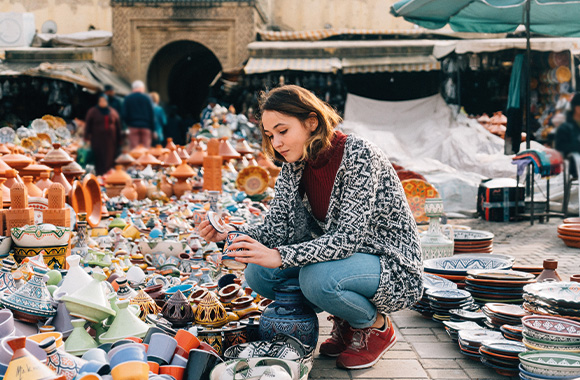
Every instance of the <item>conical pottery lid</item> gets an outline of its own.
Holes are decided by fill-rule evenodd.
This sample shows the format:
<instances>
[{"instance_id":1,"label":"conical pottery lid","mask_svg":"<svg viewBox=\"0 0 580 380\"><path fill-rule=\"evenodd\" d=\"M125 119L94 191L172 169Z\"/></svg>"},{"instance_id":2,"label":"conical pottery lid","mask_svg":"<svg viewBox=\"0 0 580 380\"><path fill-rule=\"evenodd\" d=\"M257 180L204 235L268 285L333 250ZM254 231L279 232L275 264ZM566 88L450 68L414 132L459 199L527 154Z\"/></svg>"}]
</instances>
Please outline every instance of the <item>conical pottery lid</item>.
<instances>
[{"instance_id":1,"label":"conical pottery lid","mask_svg":"<svg viewBox=\"0 0 580 380\"><path fill-rule=\"evenodd\" d=\"M128 337L137 337L141 338L145 336L150 326L141 320L131 312L128 308L130 301L128 300L121 300L116 302L119 309L119 311L116 316L108 331L99 337L99 341L103 343L112 343Z\"/></svg>"},{"instance_id":2,"label":"conical pottery lid","mask_svg":"<svg viewBox=\"0 0 580 380\"><path fill-rule=\"evenodd\" d=\"M52 150L50 150L40 162L49 166L56 164L60 164L65 165L73 161L69 154L62 149L60 144L55 143Z\"/></svg>"},{"instance_id":3,"label":"conical pottery lid","mask_svg":"<svg viewBox=\"0 0 580 380\"><path fill-rule=\"evenodd\" d=\"M0 175L4 175L4 174L6 170L12 169L6 162L5 163L1 157L0 158Z\"/></svg>"},{"instance_id":4,"label":"conical pottery lid","mask_svg":"<svg viewBox=\"0 0 580 380\"><path fill-rule=\"evenodd\" d=\"M52 305L52 298L43 278L47 271L46 269L35 266L33 269L34 275L31 279L13 293L9 295L2 296L1 303L8 308L20 312L34 316L43 317L51 317L55 315L56 311Z\"/></svg>"},{"instance_id":5,"label":"conical pottery lid","mask_svg":"<svg viewBox=\"0 0 580 380\"><path fill-rule=\"evenodd\" d=\"M14 352L12 358L4 375L4 379L8 380L27 379L44 380L55 379L59 379L60 377L28 351L25 347L26 343L26 337L18 337L7 340L7 343Z\"/></svg>"},{"instance_id":6,"label":"conical pottery lid","mask_svg":"<svg viewBox=\"0 0 580 380\"><path fill-rule=\"evenodd\" d=\"M241 156L231 145L226 137L220 139L219 150L219 154L224 160L241 158Z\"/></svg>"},{"instance_id":7,"label":"conical pottery lid","mask_svg":"<svg viewBox=\"0 0 580 380\"><path fill-rule=\"evenodd\" d=\"M181 326L193 321L194 319L194 313L192 308L187 299L179 289L169 299L164 306L161 313L162 313L163 317L176 326Z\"/></svg>"},{"instance_id":8,"label":"conical pottery lid","mask_svg":"<svg viewBox=\"0 0 580 380\"><path fill-rule=\"evenodd\" d=\"M224 307L213 292L208 291L196 307L195 316L196 323L202 325L212 327L220 327L226 323L227 323L228 319L227 313Z\"/></svg>"},{"instance_id":9,"label":"conical pottery lid","mask_svg":"<svg viewBox=\"0 0 580 380\"><path fill-rule=\"evenodd\" d=\"M51 323L55 328L55 330L61 332L66 339L70 334L72 332L73 326L71 322L72 318L65 305L63 302L59 302L58 305L56 314Z\"/></svg>"},{"instance_id":10,"label":"conical pottery lid","mask_svg":"<svg viewBox=\"0 0 580 380\"><path fill-rule=\"evenodd\" d=\"M124 153L115 159L115 163L121 165L129 165L135 162L135 158L134 158L128 153Z\"/></svg>"},{"instance_id":11,"label":"conical pottery lid","mask_svg":"<svg viewBox=\"0 0 580 380\"><path fill-rule=\"evenodd\" d=\"M28 195L32 197L42 197L42 190L36 186L33 182L33 177L31 176L23 176L22 178L24 183L27 188L28 192Z\"/></svg>"},{"instance_id":12,"label":"conical pottery lid","mask_svg":"<svg viewBox=\"0 0 580 380\"><path fill-rule=\"evenodd\" d=\"M90 349L98 347L97 342L89 335L84 326L87 322L83 319L76 319L71 321L73 326L73 330L68 338L65 342L65 351L71 354L76 356L80 356Z\"/></svg>"},{"instance_id":13,"label":"conical pottery lid","mask_svg":"<svg viewBox=\"0 0 580 380\"><path fill-rule=\"evenodd\" d=\"M128 180L130 181L131 177L124 171L122 166L121 165L117 165L114 171L105 178L105 180L106 184L113 185L125 185Z\"/></svg>"},{"instance_id":14,"label":"conical pottery lid","mask_svg":"<svg viewBox=\"0 0 580 380\"><path fill-rule=\"evenodd\" d=\"M179 156L184 162L187 161L190 157L189 152L188 154L187 150L182 147L179 147L177 150L177 152Z\"/></svg>"},{"instance_id":15,"label":"conical pottery lid","mask_svg":"<svg viewBox=\"0 0 580 380\"><path fill-rule=\"evenodd\" d=\"M172 149L163 160L163 165L166 166L176 166L181 164L182 162L181 158L180 158L175 149Z\"/></svg>"},{"instance_id":16,"label":"conical pottery lid","mask_svg":"<svg viewBox=\"0 0 580 380\"><path fill-rule=\"evenodd\" d=\"M204 157L208 155L207 154L203 149L200 145L196 146L195 150L187 161L190 164L196 166L202 166Z\"/></svg>"},{"instance_id":17,"label":"conical pottery lid","mask_svg":"<svg viewBox=\"0 0 580 380\"><path fill-rule=\"evenodd\" d=\"M103 288L101 283L106 277L103 273L95 272L92 281L83 287L79 289L70 295L64 296L61 298L65 303L71 315L77 317L86 319L93 322L98 322L106 318L111 315L115 315L115 311L111 309Z\"/></svg>"},{"instance_id":18,"label":"conical pottery lid","mask_svg":"<svg viewBox=\"0 0 580 380\"><path fill-rule=\"evenodd\" d=\"M93 280L91 276L81 267L79 265L81 257L77 255L72 255L65 258L69 266L69 269L60 287L54 294L61 296L65 294L71 294L82 288L87 285Z\"/></svg>"},{"instance_id":19,"label":"conical pottery lid","mask_svg":"<svg viewBox=\"0 0 580 380\"><path fill-rule=\"evenodd\" d=\"M148 152L148 149L144 147L144 146L140 144L129 152L130 155L135 159L137 159Z\"/></svg>"},{"instance_id":20,"label":"conical pottery lid","mask_svg":"<svg viewBox=\"0 0 580 380\"><path fill-rule=\"evenodd\" d=\"M27 156L15 152L5 155L2 156L2 160L9 166L16 169L20 169L25 167L29 165L33 162L33 159Z\"/></svg>"},{"instance_id":21,"label":"conical pottery lid","mask_svg":"<svg viewBox=\"0 0 580 380\"><path fill-rule=\"evenodd\" d=\"M157 158L159 158L168 152L169 152L169 150L164 148L159 144L158 144L154 147L150 148L148 153L152 155Z\"/></svg>"},{"instance_id":22,"label":"conical pottery lid","mask_svg":"<svg viewBox=\"0 0 580 380\"><path fill-rule=\"evenodd\" d=\"M85 173L86 171L75 161L72 162L62 167L62 172L66 175L81 175Z\"/></svg>"},{"instance_id":23,"label":"conical pottery lid","mask_svg":"<svg viewBox=\"0 0 580 380\"><path fill-rule=\"evenodd\" d=\"M130 300L130 304L139 306L141 311L140 318L144 321L147 315L151 314L155 314L159 313L160 309L156 302L142 289L138 291L137 295ZM158 288L161 289L161 286Z\"/></svg>"},{"instance_id":24,"label":"conical pottery lid","mask_svg":"<svg viewBox=\"0 0 580 380\"><path fill-rule=\"evenodd\" d=\"M162 163L158 159L149 153L145 153L137 159L136 164L145 166L148 165L159 165Z\"/></svg>"},{"instance_id":25,"label":"conical pottery lid","mask_svg":"<svg viewBox=\"0 0 580 380\"><path fill-rule=\"evenodd\" d=\"M169 137L167 138L166 149L170 150L176 150L177 148L177 147L173 141L173 138Z\"/></svg>"},{"instance_id":26,"label":"conical pottery lid","mask_svg":"<svg viewBox=\"0 0 580 380\"><path fill-rule=\"evenodd\" d=\"M253 153L253 150L249 145L246 140L242 138L237 141L235 148L236 151L242 155L249 154Z\"/></svg>"},{"instance_id":27,"label":"conical pottery lid","mask_svg":"<svg viewBox=\"0 0 580 380\"><path fill-rule=\"evenodd\" d=\"M195 175L195 171L185 162L183 162L183 163L176 167L171 174L174 177L179 179L182 178L190 178L194 176Z\"/></svg>"},{"instance_id":28,"label":"conical pottery lid","mask_svg":"<svg viewBox=\"0 0 580 380\"><path fill-rule=\"evenodd\" d=\"M4 143L0 143L0 154L4 155L9 154L10 154L10 150L8 148Z\"/></svg>"}]
</instances>

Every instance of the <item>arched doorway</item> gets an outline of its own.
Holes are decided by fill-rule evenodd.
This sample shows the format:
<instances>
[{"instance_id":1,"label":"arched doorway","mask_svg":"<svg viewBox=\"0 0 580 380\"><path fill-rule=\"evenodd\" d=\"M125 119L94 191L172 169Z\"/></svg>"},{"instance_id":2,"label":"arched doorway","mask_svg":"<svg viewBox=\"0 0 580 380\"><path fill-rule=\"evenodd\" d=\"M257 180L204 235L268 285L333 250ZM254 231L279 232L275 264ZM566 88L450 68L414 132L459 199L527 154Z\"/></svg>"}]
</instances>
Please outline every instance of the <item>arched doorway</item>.
<instances>
[{"instance_id":1,"label":"arched doorway","mask_svg":"<svg viewBox=\"0 0 580 380\"><path fill-rule=\"evenodd\" d=\"M153 58L149 67L147 76L148 88L152 91L157 91L160 95L162 103L166 105L175 105L179 114L184 118L191 119L197 122L209 92L211 83L221 70L221 65L214 53L201 44L191 41L182 40L170 43L159 50Z\"/></svg>"}]
</instances>

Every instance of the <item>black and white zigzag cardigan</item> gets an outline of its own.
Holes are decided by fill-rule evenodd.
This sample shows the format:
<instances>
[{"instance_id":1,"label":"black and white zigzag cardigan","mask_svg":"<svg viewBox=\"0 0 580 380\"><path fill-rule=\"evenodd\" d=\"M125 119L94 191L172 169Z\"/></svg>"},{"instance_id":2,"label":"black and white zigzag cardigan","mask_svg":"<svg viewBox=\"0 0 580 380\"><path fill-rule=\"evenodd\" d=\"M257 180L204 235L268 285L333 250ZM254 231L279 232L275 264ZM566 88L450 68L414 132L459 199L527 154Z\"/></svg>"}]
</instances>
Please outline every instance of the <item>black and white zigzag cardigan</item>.
<instances>
[{"instance_id":1,"label":"black and white zigzag cardigan","mask_svg":"<svg viewBox=\"0 0 580 380\"><path fill-rule=\"evenodd\" d=\"M282 268L304 266L308 264L345 258L357 252L380 255L381 277L378 291L371 300L380 312L391 312L408 307L420 299L422 292L422 267L420 245L416 225L397 175L385 154L373 144L357 136L349 135L346 140L343 158L336 175L325 223L319 223L313 216L306 196L300 197L298 189L304 167L304 161L284 164L275 186L275 197L270 203L270 209L262 224L242 226L241 230L269 248L278 248L282 258Z\"/></svg>"}]
</instances>

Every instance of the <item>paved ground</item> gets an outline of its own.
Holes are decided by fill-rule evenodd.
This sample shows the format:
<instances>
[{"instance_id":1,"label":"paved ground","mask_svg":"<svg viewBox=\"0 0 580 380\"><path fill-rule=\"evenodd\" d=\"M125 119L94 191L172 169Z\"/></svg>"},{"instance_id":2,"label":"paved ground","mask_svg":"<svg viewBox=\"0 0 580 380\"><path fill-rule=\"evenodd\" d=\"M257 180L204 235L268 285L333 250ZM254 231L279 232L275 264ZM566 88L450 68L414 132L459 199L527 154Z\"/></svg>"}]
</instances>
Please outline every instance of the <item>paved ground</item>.
<instances>
[{"instance_id":1,"label":"paved ground","mask_svg":"<svg viewBox=\"0 0 580 380\"><path fill-rule=\"evenodd\" d=\"M390 315L397 330L398 343L371 369L346 371L335 368L334 360L316 354L314 366L309 379L383 379L387 380L410 379L510 379L462 355L457 345L447 335L442 325L422 317L419 313L407 309ZM537 220L532 227L528 220L515 223L506 223L488 222L477 219L455 219L448 222L452 224L467 225L475 229L494 232L494 253L508 254L516 257L516 265L542 265L543 258L556 258L559 262L558 272L566 282L571 274L580 274L580 250L566 247L557 236L557 226L562 223L560 218L551 218L549 222L540 224ZM326 315L320 315L320 341L327 339L332 325L326 319Z\"/></svg>"}]
</instances>

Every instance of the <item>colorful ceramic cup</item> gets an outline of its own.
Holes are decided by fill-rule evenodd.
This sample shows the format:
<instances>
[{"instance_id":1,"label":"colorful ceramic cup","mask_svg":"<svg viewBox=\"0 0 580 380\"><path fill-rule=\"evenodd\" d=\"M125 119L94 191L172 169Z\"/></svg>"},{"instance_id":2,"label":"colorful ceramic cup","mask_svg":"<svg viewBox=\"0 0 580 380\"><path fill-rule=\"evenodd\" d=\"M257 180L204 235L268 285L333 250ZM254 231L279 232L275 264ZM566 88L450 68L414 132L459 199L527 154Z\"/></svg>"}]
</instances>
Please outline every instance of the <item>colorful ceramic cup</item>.
<instances>
[{"instance_id":1,"label":"colorful ceramic cup","mask_svg":"<svg viewBox=\"0 0 580 380\"><path fill-rule=\"evenodd\" d=\"M167 365L165 366L160 366L159 370L159 374L164 374L172 376L177 380L183 380L185 371L185 367L171 365Z\"/></svg>"},{"instance_id":2,"label":"colorful ceramic cup","mask_svg":"<svg viewBox=\"0 0 580 380\"><path fill-rule=\"evenodd\" d=\"M180 329L175 336L175 338L178 342L178 346L182 348L189 353L189 350L199 347L200 342L196 336L190 332L186 330Z\"/></svg>"},{"instance_id":3,"label":"colorful ceramic cup","mask_svg":"<svg viewBox=\"0 0 580 380\"><path fill-rule=\"evenodd\" d=\"M159 374L159 369L160 367L158 363L152 361L148 361L149 368L150 372L151 372L155 374Z\"/></svg>"},{"instance_id":4,"label":"colorful ceramic cup","mask_svg":"<svg viewBox=\"0 0 580 380\"><path fill-rule=\"evenodd\" d=\"M79 373L92 373L100 375L105 375L110 373L110 364L97 361L90 360L92 361L88 361L80 368Z\"/></svg>"},{"instance_id":5,"label":"colorful ceramic cup","mask_svg":"<svg viewBox=\"0 0 580 380\"><path fill-rule=\"evenodd\" d=\"M240 231L232 231L227 234L224 247L222 258L221 257L222 263L226 268L236 270L241 270L245 269L246 265L247 264L236 261L234 257L228 255L230 252L234 252L229 249L229 245L233 244L234 240L238 237L246 234ZM243 251L243 249L238 249L234 251Z\"/></svg>"},{"instance_id":6,"label":"colorful ceramic cup","mask_svg":"<svg viewBox=\"0 0 580 380\"><path fill-rule=\"evenodd\" d=\"M147 354L143 345L139 344L127 344L119 348L110 358L110 365L112 369L123 363L128 362L132 362L136 361L147 362Z\"/></svg>"},{"instance_id":7,"label":"colorful ceramic cup","mask_svg":"<svg viewBox=\"0 0 580 380\"><path fill-rule=\"evenodd\" d=\"M177 344L177 340L166 334L154 333L150 339L149 346L148 355L149 361L154 361L162 365L166 365L170 363L175 351Z\"/></svg>"},{"instance_id":8,"label":"colorful ceramic cup","mask_svg":"<svg viewBox=\"0 0 580 380\"><path fill-rule=\"evenodd\" d=\"M126 380L147 379L149 372L149 366L147 362L135 361L133 362L125 362L119 365L112 369L111 374L114 380Z\"/></svg>"},{"instance_id":9,"label":"colorful ceramic cup","mask_svg":"<svg viewBox=\"0 0 580 380\"><path fill-rule=\"evenodd\" d=\"M90 349L82 355L82 359L86 360L87 361L95 361L104 363L108 363L109 361L106 351L103 350L99 348L93 348L91 349Z\"/></svg>"},{"instance_id":10,"label":"colorful ceramic cup","mask_svg":"<svg viewBox=\"0 0 580 380\"><path fill-rule=\"evenodd\" d=\"M217 354L207 351L199 349L192 349L189 353L189 358L186 370L184 380L199 380L208 379L211 371L215 366L223 361Z\"/></svg>"}]
</instances>

